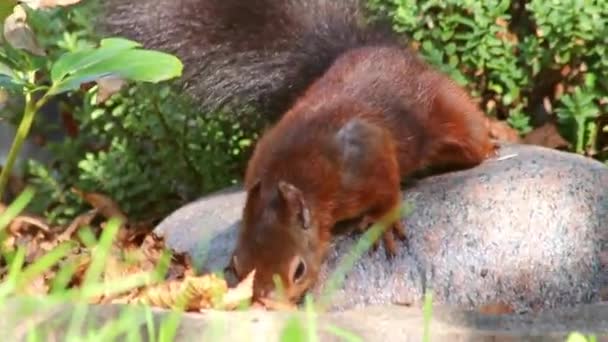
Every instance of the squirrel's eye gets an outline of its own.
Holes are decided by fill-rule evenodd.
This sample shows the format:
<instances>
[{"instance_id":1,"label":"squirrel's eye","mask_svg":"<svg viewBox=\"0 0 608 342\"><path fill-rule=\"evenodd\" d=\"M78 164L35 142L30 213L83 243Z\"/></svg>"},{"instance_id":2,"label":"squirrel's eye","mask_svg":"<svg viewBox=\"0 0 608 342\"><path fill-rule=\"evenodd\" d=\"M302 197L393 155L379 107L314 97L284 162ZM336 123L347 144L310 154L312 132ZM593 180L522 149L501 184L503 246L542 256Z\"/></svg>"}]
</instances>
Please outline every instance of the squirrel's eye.
<instances>
[{"instance_id":1,"label":"squirrel's eye","mask_svg":"<svg viewBox=\"0 0 608 342\"><path fill-rule=\"evenodd\" d=\"M296 256L292 262L290 267L291 271L291 277L292 281L294 284L299 282L303 279L306 272L306 265L303 259L299 257Z\"/></svg>"}]
</instances>

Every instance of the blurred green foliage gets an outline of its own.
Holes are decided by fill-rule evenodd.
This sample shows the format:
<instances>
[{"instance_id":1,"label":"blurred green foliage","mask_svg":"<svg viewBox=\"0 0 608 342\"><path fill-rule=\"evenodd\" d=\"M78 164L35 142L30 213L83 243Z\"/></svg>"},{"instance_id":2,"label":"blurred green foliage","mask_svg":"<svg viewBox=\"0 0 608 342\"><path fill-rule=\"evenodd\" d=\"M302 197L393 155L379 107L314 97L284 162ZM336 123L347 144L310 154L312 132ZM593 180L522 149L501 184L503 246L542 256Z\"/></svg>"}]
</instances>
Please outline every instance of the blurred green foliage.
<instances>
[{"instance_id":1,"label":"blurred green foliage","mask_svg":"<svg viewBox=\"0 0 608 342\"><path fill-rule=\"evenodd\" d=\"M60 96L37 117L32 133L46 141L44 148L51 153L51 163L29 160L26 169L26 181L36 187L36 196L29 206L30 211L43 214L58 223L66 223L86 208L86 204L72 190L105 194L114 200L133 220L159 218L176 207L203 194L236 183L242 175L247 153L256 136L258 120L256 115L246 115L253 122L235 122L234 117L225 113L200 113L187 97L181 95L179 88L172 83L150 84L132 82L104 101L98 101L99 85L84 87ZM86 1L76 6L40 11L28 11L28 23L34 32L39 44L47 52L47 56L18 56L25 66L36 63L41 79L48 78L51 65L64 53L77 51L97 44L101 38L94 30L92 19L98 10L96 1ZM21 119L23 94L13 92L6 110L0 114L1 118L16 125Z\"/></svg>"},{"instance_id":2,"label":"blurred green foliage","mask_svg":"<svg viewBox=\"0 0 608 342\"><path fill-rule=\"evenodd\" d=\"M608 58L608 0L490 0L486 1L466 0L369 0L369 6L377 16L390 16L395 30L411 37L411 42L427 60L452 76L457 82L468 87L473 95L479 98L482 106L488 114L506 120L523 135L535 127L549 121L557 123L561 133L572 145L574 151L605 160L607 156L608 140L605 127L608 122Z\"/></svg>"}]
</instances>

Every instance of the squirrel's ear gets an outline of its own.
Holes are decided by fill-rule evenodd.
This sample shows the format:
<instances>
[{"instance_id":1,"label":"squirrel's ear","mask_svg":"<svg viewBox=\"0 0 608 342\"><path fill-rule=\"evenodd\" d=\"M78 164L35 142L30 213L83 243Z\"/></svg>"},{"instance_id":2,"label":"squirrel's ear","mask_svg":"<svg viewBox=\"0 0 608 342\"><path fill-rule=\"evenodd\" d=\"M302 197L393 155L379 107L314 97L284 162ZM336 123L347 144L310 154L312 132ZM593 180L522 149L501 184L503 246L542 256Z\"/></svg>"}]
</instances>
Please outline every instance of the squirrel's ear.
<instances>
[{"instance_id":1,"label":"squirrel's ear","mask_svg":"<svg viewBox=\"0 0 608 342\"><path fill-rule=\"evenodd\" d=\"M260 189L261 184L261 180L258 178L249 185L247 191L251 193L256 192Z\"/></svg>"},{"instance_id":2,"label":"squirrel's ear","mask_svg":"<svg viewBox=\"0 0 608 342\"><path fill-rule=\"evenodd\" d=\"M297 215L303 228L306 229L310 228L311 222L311 217L309 209L305 202L304 196L300 190L295 186L284 181L279 181L278 186L279 194L287 204L294 214Z\"/></svg>"}]
</instances>

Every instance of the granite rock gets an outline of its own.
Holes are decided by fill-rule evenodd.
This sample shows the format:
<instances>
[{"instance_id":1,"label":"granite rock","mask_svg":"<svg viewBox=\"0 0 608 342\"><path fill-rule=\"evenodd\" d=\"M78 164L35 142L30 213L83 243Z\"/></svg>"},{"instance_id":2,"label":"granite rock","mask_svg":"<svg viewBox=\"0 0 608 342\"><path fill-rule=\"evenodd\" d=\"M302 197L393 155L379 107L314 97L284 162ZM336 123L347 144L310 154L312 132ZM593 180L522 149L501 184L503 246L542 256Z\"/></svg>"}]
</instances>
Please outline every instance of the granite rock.
<instances>
[{"instance_id":1,"label":"granite rock","mask_svg":"<svg viewBox=\"0 0 608 342\"><path fill-rule=\"evenodd\" d=\"M501 303L518 312L534 311L601 301L600 294L608 282L605 268L608 225L608 167L598 162L573 154L530 145L503 145L497 157L488 160L475 168L426 177L404 188L404 200L413 204L413 210L404 220L409 236L394 260L388 261L381 246L376 253L365 253L347 274L343 284L332 296L332 308L339 310L364 306L395 303L419 306L425 290L431 289L436 303L468 308ZM165 237L169 246L177 251L191 253L200 271L221 271L227 263L234 244L245 194L237 187L206 196L177 210L157 226L156 233ZM341 259L353 247L358 235L337 237L313 293L320 294L330 274L335 271Z\"/></svg>"}]
</instances>

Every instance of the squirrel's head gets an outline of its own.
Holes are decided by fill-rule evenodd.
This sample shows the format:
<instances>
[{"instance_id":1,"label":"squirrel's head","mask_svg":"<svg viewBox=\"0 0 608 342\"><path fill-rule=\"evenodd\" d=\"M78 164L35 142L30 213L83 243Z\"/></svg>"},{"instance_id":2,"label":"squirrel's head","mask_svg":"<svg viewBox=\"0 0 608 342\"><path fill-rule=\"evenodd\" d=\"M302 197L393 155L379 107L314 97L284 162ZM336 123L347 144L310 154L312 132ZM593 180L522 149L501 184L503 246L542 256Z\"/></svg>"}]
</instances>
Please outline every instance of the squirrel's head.
<instances>
[{"instance_id":1,"label":"squirrel's head","mask_svg":"<svg viewBox=\"0 0 608 342\"><path fill-rule=\"evenodd\" d=\"M262 301L267 300L294 303L299 301L316 280L322 260L323 248L322 243L319 239L319 228L312 208L306 200L302 191L292 184L282 181L265 184L257 180L248 190L238 240L229 265L240 280L255 269L253 289L254 300ZM280 282L279 288L276 282Z\"/></svg>"}]
</instances>

